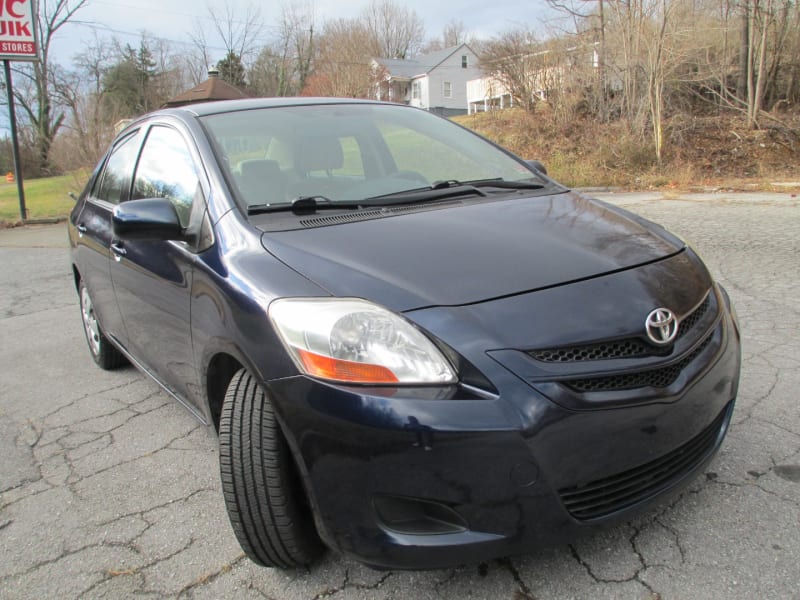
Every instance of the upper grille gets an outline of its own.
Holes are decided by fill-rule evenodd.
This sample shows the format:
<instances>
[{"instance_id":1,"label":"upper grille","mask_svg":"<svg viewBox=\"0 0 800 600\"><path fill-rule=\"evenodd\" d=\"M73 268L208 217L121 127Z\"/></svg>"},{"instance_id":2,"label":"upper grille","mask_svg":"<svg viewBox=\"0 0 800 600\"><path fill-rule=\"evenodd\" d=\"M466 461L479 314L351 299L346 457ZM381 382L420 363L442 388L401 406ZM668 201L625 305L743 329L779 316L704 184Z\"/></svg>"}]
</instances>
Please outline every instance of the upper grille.
<instances>
[{"instance_id":1,"label":"upper grille","mask_svg":"<svg viewBox=\"0 0 800 600\"><path fill-rule=\"evenodd\" d=\"M729 404L711 424L686 444L655 460L635 468L579 486L559 489L562 501L570 514L578 520L586 520L602 518L648 498L668 486L671 481L690 471L705 458L715 445L729 410Z\"/></svg>"},{"instance_id":2,"label":"upper grille","mask_svg":"<svg viewBox=\"0 0 800 600\"><path fill-rule=\"evenodd\" d=\"M625 339L529 351L528 354L539 361L555 363L563 363L654 356L661 356L667 354L671 351L671 347L659 348L645 342L638 337ZM676 338L679 339L694 328L708 310L711 302L710 292L699 306L681 320Z\"/></svg>"},{"instance_id":3,"label":"upper grille","mask_svg":"<svg viewBox=\"0 0 800 600\"><path fill-rule=\"evenodd\" d=\"M697 323L699 322L709 309L711 302L711 293L708 293L704 301L693 311L681 319L676 337L676 340L679 339L694 328Z\"/></svg>"},{"instance_id":4,"label":"upper grille","mask_svg":"<svg viewBox=\"0 0 800 600\"><path fill-rule=\"evenodd\" d=\"M713 340L713 335L709 335L696 349L683 359L671 365L632 373L623 373L576 380L564 381L564 385L578 392L615 391L646 387L665 388L672 384L678 378L680 374Z\"/></svg>"},{"instance_id":5,"label":"upper grille","mask_svg":"<svg viewBox=\"0 0 800 600\"><path fill-rule=\"evenodd\" d=\"M549 349L529 351L529 355L538 360L546 362L576 362L648 356L656 349L637 338L628 338L623 340Z\"/></svg>"}]
</instances>

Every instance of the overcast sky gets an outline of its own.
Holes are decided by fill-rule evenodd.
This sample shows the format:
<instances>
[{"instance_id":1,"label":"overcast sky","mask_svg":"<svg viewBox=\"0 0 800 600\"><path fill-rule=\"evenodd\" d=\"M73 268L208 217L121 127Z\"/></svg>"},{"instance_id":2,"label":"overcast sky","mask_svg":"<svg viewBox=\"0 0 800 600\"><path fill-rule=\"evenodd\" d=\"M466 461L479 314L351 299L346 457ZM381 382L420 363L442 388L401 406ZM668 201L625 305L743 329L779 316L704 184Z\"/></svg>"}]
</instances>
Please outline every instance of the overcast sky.
<instances>
[{"instance_id":1,"label":"overcast sky","mask_svg":"<svg viewBox=\"0 0 800 600\"><path fill-rule=\"evenodd\" d=\"M189 34L199 20L209 32L211 25L207 8L210 3L224 13L223 2L206 2L202 0L89 0L88 4L74 16L75 23L67 25L60 31L54 47L54 59L66 66L96 32L101 38L113 35L125 42L135 46L143 29L155 37L165 38L176 44L189 43ZM424 22L428 38L438 37L447 23L452 20L461 20L470 33L482 38L489 38L503 31L520 26L529 26L544 32L549 13L545 0L465 0L457 1L406 0L399 3L415 10ZM327 19L357 16L369 0L314 0L313 6L318 27ZM264 24L263 43L269 43L274 37L274 26L280 13L281 2L274 0L258 2L247 0L229 0L230 6L245 12L248 6L259 7Z\"/></svg>"}]
</instances>

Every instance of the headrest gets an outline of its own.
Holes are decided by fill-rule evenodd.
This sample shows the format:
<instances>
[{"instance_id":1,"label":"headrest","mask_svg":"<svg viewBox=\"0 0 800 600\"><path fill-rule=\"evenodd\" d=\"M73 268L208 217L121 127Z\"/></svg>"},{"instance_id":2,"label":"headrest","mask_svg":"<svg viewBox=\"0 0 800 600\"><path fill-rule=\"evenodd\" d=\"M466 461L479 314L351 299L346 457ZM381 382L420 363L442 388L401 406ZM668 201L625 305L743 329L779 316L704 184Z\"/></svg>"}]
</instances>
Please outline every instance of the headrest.
<instances>
[{"instance_id":1,"label":"headrest","mask_svg":"<svg viewBox=\"0 0 800 600\"><path fill-rule=\"evenodd\" d=\"M342 167L344 160L342 148L338 138L327 136L317 136L306 138L302 141L300 151L296 161L296 169L301 172L305 173L313 171L338 169Z\"/></svg>"},{"instance_id":2,"label":"headrest","mask_svg":"<svg viewBox=\"0 0 800 600\"><path fill-rule=\"evenodd\" d=\"M262 159L249 159L251 160L242 161L239 166L243 179L273 179L281 175L280 167L277 161Z\"/></svg>"}]
</instances>

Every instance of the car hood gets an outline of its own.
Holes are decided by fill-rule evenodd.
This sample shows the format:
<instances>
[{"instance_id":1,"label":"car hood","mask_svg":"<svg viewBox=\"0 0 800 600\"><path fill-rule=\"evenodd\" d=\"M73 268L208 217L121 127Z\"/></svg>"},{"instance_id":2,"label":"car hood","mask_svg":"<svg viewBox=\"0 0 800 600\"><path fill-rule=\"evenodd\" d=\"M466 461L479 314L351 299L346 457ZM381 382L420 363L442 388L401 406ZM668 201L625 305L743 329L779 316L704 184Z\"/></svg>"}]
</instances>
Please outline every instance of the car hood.
<instances>
[{"instance_id":1,"label":"car hood","mask_svg":"<svg viewBox=\"0 0 800 600\"><path fill-rule=\"evenodd\" d=\"M646 264L678 252L684 244L660 228L629 213L569 191L561 194L475 202L326 226L314 226L298 230L263 233L262 244L274 256L336 296L362 297L399 311L432 306L449 306L470 304L585 279Z\"/></svg>"}]
</instances>

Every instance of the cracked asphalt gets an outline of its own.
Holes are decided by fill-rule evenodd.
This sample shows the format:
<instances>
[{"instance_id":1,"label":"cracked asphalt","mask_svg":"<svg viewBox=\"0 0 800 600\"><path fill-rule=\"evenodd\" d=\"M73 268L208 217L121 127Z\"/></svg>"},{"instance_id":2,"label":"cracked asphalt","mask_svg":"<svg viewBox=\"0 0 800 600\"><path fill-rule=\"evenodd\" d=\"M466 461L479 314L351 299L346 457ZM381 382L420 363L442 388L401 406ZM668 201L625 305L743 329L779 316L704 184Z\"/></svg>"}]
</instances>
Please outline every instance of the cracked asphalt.
<instances>
[{"instance_id":1,"label":"cracked asphalt","mask_svg":"<svg viewBox=\"0 0 800 600\"><path fill-rule=\"evenodd\" d=\"M800 367L800 205L790 194L695 194L670 197L654 194L600 194L606 199L658 221L690 241L732 295L743 329L743 374L732 427L719 454L704 473L679 497L642 518L562 547L548 548L523 556L449 570L420 572L375 571L330 553L309 571L284 572L256 567L239 550L226 516L218 476L216 437L133 367L106 373L95 367L86 348L68 263L65 225L30 227L0 231L0 571L0 598L267 598L272 599L373 598L541 600L555 598L701 599L706 598L800 598Z\"/></svg>"}]
</instances>

